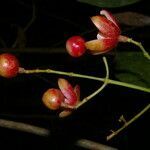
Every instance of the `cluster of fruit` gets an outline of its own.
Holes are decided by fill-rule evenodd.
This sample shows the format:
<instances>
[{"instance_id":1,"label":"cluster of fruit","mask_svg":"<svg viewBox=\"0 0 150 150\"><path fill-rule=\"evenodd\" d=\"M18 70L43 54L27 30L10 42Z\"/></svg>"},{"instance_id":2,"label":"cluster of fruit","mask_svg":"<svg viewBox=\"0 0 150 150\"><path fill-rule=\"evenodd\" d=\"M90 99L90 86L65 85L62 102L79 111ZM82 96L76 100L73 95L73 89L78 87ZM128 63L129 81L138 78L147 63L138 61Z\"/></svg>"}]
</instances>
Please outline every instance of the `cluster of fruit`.
<instances>
[{"instance_id":1,"label":"cluster of fruit","mask_svg":"<svg viewBox=\"0 0 150 150\"><path fill-rule=\"evenodd\" d=\"M86 51L87 50L93 55L95 55L105 53L113 49L120 41L122 42L126 42L128 41L128 37L120 35L121 33L120 29L116 20L111 13L105 10L101 10L103 11L100 11L100 15L91 17L91 19L95 26L97 27L98 31L97 38L93 40L87 41L82 37L80 36L74 36L69 38L66 42L66 49L69 54L73 57L79 57L83 55ZM47 90L43 95L42 99L44 103L49 109L56 110L56 109L63 108L63 110L60 114L60 116L66 116L72 112L72 109L69 109L69 107L75 107L79 102L80 92L80 88L77 84L73 89L72 85L66 80L61 78L58 81L59 89L52 88ZM4 54L0 54L0 76L7 78L11 78L16 76L17 74L21 72L23 68L21 68L18 60L13 54L7 53L2 53Z\"/></svg>"}]
</instances>

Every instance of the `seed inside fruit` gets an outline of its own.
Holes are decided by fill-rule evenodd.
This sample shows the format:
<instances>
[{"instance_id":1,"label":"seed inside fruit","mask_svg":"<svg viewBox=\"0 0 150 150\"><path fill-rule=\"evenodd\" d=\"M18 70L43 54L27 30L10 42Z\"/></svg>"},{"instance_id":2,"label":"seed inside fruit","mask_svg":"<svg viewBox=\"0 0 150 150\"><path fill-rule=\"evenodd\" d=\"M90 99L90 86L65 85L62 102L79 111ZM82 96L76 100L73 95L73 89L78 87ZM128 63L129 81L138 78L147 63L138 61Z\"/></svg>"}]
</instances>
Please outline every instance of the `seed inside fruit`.
<instances>
[{"instance_id":1,"label":"seed inside fruit","mask_svg":"<svg viewBox=\"0 0 150 150\"><path fill-rule=\"evenodd\" d=\"M85 52L85 40L80 36L75 36L71 37L67 40L66 45L67 52L72 56L74 57L78 57L82 56Z\"/></svg>"},{"instance_id":2,"label":"seed inside fruit","mask_svg":"<svg viewBox=\"0 0 150 150\"><path fill-rule=\"evenodd\" d=\"M64 97L60 90L58 89L50 88L52 89L48 89L43 95L42 100L46 107L53 110L59 109L59 107L60 107L62 102L64 101Z\"/></svg>"},{"instance_id":3,"label":"seed inside fruit","mask_svg":"<svg viewBox=\"0 0 150 150\"><path fill-rule=\"evenodd\" d=\"M13 55L8 53L4 53L0 55L0 76L6 77L7 78L11 78L16 76L19 70L19 62L17 58Z\"/></svg>"}]
</instances>

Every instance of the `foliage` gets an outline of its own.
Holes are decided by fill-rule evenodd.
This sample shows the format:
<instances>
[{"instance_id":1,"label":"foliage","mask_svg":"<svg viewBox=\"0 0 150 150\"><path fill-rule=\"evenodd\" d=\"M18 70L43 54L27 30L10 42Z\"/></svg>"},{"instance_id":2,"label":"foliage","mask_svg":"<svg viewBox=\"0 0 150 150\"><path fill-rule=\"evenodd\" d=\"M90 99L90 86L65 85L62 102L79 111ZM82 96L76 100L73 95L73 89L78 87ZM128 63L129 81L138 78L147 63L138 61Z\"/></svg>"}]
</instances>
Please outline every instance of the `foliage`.
<instances>
[{"instance_id":1,"label":"foliage","mask_svg":"<svg viewBox=\"0 0 150 150\"><path fill-rule=\"evenodd\" d=\"M86 3L92 5L100 7L104 7L108 8L115 7L120 7L136 3L137 2L141 0L118 0L120 1L112 0L77 0L80 2Z\"/></svg>"},{"instance_id":2,"label":"foliage","mask_svg":"<svg viewBox=\"0 0 150 150\"><path fill-rule=\"evenodd\" d=\"M149 70L150 66L150 62L146 59L144 58L140 52L117 52L115 62L116 60L115 70L115 74L116 78L120 80L121 81L134 84L137 85L145 87L150 87L150 74Z\"/></svg>"}]
</instances>

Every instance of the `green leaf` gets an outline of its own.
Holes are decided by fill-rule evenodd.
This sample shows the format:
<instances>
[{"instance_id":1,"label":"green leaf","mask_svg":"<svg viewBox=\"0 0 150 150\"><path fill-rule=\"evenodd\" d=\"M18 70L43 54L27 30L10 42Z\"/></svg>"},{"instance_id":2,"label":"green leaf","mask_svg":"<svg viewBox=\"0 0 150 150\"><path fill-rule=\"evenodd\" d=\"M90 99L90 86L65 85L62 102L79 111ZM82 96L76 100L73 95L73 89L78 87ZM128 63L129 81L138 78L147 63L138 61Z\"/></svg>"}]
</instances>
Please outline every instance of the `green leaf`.
<instances>
[{"instance_id":1,"label":"green leaf","mask_svg":"<svg viewBox=\"0 0 150 150\"><path fill-rule=\"evenodd\" d=\"M108 7L106 8L110 7L108 8L113 7L120 7L132 4L137 2L141 0L117 0L119 1L113 0L77 0L80 2L86 3L92 5L100 7L106 7L104 8Z\"/></svg>"},{"instance_id":2,"label":"green leaf","mask_svg":"<svg viewBox=\"0 0 150 150\"><path fill-rule=\"evenodd\" d=\"M146 87L150 87L150 61L145 58L142 53L143 52L119 52L116 54L115 65L115 77L119 80L124 82L131 83L137 85Z\"/></svg>"}]
</instances>

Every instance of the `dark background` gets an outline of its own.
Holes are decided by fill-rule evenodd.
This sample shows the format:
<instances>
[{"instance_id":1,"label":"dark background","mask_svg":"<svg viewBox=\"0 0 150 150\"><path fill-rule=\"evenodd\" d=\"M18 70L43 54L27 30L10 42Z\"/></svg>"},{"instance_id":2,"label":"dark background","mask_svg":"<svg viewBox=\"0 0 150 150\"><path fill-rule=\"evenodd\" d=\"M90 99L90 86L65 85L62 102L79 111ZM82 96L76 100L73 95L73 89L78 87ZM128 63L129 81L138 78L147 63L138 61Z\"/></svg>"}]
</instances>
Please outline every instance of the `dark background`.
<instances>
[{"instance_id":1,"label":"dark background","mask_svg":"<svg viewBox=\"0 0 150 150\"><path fill-rule=\"evenodd\" d=\"M148 113L147 113L109 142L106 142L105 138L109 134L109 130L118 128L122 125L116 120L123 114L127 120L144 108L149 101L149 95L143 92L112 85L107 86L102 93L98 95L89 102L76 111L69 117L62 119L57 118L58 112L51 111L46 108L41 101L42 94L47 89L53 87L57 88L57 79L64 76L50 74L50 75L41 74L39 75L19 75L15 78L9 79L0 78L0 117L4 119L19 121L47 128L51 131L50 137L42 137L26 133L4 128L0 128L0 149L6 149L10 148L19 149L40 148L44 149L48 147L50 149L79 149L74 143L79 139L84 138L98 142L115 147L121 150L128 150L137 149L141 150L148 149L149 145L149 130ZM27 23L30 20L32 12L32 1L24 1L14 0L10 1L6 0L0 2L0 36L5 42L8 47L4 49L1 43L2 52L13 52L19 59L22 67L31 69L34 68L49 68L66 71L70 71L103 77L105 75L103 63L100 56L93 57L88 54L78 59L71 58L64 50L66 39L73 35L83 35L86 39L90 39L94 38L97 31L94 29L89 17L99 13L100 8L76 2L77 1L55 1L41 0L35 1L36 9L36 19L32 25L25 34L26 38L26 48L39 48L40 50L31 49L31 51L27 51L23 48L22 50L14 49L10 49L16 38L17 34L17 27L25 27ZM133 28L121 25L123 32L124 33L140 41L142 41L147 49L149 48L149 36L150 30L149 26ZM95 81L83 79L64 77L67 79L74 85L79 82L81 89L81 99L88 95L99 87L99 83ZM133 11L148 15L149 15L149 5L147 1L141 1L139 3L124 7L118 8L110 8L108 9L114 13L128 11ZM113 68L113 56L108 56L111 78L115 79ZM119 45L123 50L130 49L130 46L126 46ZM49 51L44 49L48 47Z\"/></svg>"}]
</instances>

